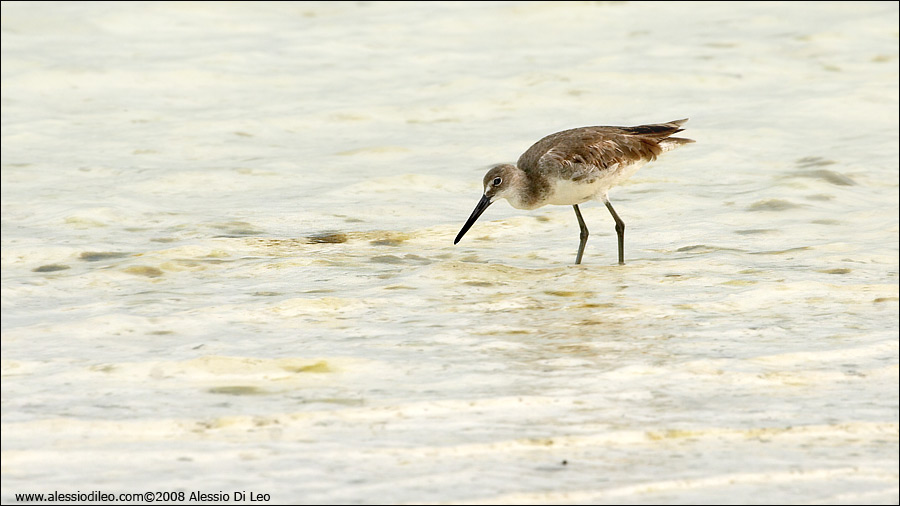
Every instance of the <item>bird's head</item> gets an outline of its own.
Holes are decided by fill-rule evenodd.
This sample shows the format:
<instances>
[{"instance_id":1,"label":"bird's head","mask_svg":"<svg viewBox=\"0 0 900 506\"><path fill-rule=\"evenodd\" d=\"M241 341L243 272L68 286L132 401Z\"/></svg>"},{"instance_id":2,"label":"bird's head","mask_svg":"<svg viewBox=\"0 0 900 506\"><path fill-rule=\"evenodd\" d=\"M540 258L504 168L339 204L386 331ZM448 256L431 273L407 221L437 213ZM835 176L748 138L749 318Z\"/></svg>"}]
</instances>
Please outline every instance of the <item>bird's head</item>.
<instances>
[{"instance_id":1,"label":"bird's head","mask_svg":"<svg viewBox=\"0 0 900 506\"><path fill-rule=\"evenodd\" d=\"M494 202L499 199L504 198L509 200L517 198L515 192L516 184L520 177L520 170L512 164L500 164L492 167L485 175L483 181L484 191L481 199L476 206L474 210L454 241L454 244L457 244L482 213Z\"/></svg>"}]
</instances>

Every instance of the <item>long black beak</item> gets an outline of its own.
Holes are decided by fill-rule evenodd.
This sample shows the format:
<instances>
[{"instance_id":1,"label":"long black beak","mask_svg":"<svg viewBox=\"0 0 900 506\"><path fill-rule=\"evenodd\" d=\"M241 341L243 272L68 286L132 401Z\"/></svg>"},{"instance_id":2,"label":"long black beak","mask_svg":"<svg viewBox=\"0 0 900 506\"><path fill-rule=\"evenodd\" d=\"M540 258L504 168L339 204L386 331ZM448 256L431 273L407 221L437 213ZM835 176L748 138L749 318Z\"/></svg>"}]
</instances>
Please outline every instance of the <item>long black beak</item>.
<instances>
[{"instance_id":1,"label":"long black beak","mask_svg":"<svg viewBox=\"0 0 900 506\"><path fill-rule=\"evenodd\" d=\"M478 203L465 224L462 228L453 243L457 244L478 218L492 203L489 197L483 195L481 199Z\"/></svg>"}]
</instances>

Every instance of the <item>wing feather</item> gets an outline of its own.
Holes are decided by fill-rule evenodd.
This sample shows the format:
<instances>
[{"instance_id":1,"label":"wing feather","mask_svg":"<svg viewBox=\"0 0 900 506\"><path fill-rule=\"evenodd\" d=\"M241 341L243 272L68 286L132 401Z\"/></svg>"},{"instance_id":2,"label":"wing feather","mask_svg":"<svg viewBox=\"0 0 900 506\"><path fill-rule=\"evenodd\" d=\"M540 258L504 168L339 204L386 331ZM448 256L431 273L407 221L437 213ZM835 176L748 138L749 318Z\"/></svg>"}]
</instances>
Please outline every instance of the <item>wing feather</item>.
<instances>
[{"instance_id":1,"label":"wing feather","mask_svg":"<svg viewBox=\"0 0 900 506\"><path fill-rule=\"evenodd\" d=\"M688 139L668 138L671 135L684 129L679 128L687 119L658 124L629 127L586 127L567 130L550 135L538 141L519 158L518 167L527 173L540 177L555 173L558 178L579 181L599 176L606 172L636 163L645 163L653 160L676 143L693 142Z\"/></svg>"}]
</instances>

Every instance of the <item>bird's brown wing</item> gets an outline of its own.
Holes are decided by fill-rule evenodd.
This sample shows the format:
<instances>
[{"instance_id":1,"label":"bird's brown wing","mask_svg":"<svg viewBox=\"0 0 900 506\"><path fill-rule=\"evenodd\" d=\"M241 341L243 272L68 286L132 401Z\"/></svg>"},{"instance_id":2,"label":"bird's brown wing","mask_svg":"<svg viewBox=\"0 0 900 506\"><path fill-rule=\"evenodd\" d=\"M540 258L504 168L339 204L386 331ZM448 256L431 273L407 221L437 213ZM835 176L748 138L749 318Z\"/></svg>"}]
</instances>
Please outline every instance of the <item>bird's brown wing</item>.
<instances>
[{"instance_id":1,"label":"bird's brown wing","mask_svg":"<svg viewBox=\"0 0 900 506\"><path fill-rule=\"evenodd\" d=\"M663 151L656 139L645 137L584 128L563 137L555 139L552 145L533 153L531 149L520 157L518 165L526 173L555 174L559 179L577 181L643 160L649 161L654 159Z\"/></svg>"},{"instance_id":2,"label":"bird's brown wing","mask_svg":"<svg viewBox=\"0 0 900 506\"><path fill-rule=\"evenodd\" d=\"M536 175L554 173L563 179L577 181L638 162L648 162L653 160L664 151L666 147L660 145L661 141L665 142L669 136L682 130L680 127L687 119L665 123L632 127L615 127L605 126L577 128L556 133L543 138L532 146L519 158L518 167L524 171ZM687 139L670 138L672 142L692 142Z\"/></svg>"}]
</instances>

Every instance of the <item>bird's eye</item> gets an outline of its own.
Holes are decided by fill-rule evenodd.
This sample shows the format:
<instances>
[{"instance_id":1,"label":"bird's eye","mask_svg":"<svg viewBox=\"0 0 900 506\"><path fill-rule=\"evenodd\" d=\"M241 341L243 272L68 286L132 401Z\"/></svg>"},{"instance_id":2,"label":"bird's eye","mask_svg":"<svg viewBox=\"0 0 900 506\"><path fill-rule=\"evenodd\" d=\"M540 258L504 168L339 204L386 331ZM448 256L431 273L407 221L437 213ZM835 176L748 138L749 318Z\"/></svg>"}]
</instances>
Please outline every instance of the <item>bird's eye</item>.
<instances>
[{"instance_id":1,"label":"bird's eye","mask_svg":"<svg viewBox=\"0 0 900 506\"><path fill-rule=\"evenodd\" d=\"M495 177L492 182L493 186L499 186L502 182L502 178L500 177Z\"/></svg>"}]
</instances>

